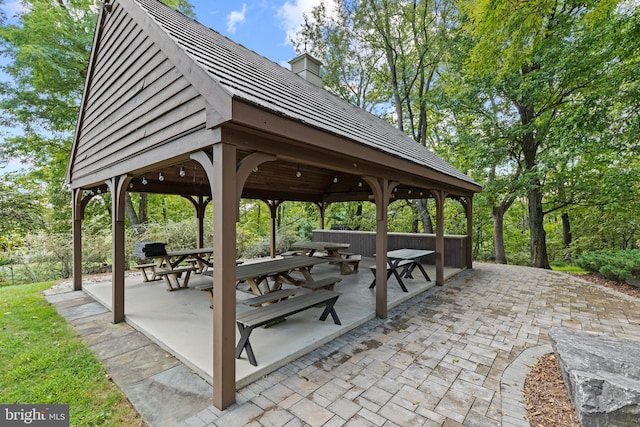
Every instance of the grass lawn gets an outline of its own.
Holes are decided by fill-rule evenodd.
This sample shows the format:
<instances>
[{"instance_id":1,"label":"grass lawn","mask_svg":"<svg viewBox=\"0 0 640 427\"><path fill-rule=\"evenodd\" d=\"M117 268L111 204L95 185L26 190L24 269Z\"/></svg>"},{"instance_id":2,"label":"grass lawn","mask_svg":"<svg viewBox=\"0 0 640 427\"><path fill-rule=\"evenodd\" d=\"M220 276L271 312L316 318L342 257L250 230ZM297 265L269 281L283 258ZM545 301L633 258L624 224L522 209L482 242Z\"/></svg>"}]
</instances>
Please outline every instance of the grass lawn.
<instances>
[{"instance_id":1,"label":"grass lawn","mask_svg":"<svg viewBox=\"0 0 640 427\"><path fill-rule=\"evenodd\" d=\"M143 426L144 422L121 391L109 380L102 365L82 342L72 328L43 297L42 291L51 287L52 283L35 284L0 287L0 394L0 404L70 404L70 425L75 426Z\"/></svg>"},{"instance_id":2,"label":"grass lawn","mask_svg":"<svg viewBox=\"0 0 640 427\"><path fill-rule=\"evenodd\" d=\"M589 273L576 265L562 264L560 265L552 265L552 270L566 273L583 274L587 274Z\"/></svg>"}]
</instances>

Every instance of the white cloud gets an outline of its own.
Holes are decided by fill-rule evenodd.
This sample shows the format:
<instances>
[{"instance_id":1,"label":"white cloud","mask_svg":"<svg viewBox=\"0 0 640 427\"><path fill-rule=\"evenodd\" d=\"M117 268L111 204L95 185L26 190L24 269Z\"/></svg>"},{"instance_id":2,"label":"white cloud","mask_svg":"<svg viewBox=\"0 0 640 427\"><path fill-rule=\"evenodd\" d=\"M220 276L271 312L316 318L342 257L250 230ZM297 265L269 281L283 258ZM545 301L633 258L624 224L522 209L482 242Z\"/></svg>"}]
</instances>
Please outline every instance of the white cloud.
<instances>
[{"instance_id":1,"label":"white cloud","mask_svg":"<svg viewBox=\"0 0 640 427\"><path fill-rule=\"evenodd\" d=\"M303 15L305 14L309 15L314 6L319 5L323 0L294 0L292 1L286 1L278 10L277 17L281 20L281 25L284 29L286 33L286 42L288 43L291 38L293 38L303 22ZM328 11L332 11L334 8L334 2L331 0L325 1Z\"/></svg>"},{"instance_id":2,"label":"white cloud","mask_svg":"<svg viewBox=\"0 0 640 427\"><path fill-rule=\"evenodd\" d=\"M227 17L227 31L233 34L236 30L236 25L245 21L247 6L243 2L241 11L232 11Z\"/></svg>"}]
</instances>

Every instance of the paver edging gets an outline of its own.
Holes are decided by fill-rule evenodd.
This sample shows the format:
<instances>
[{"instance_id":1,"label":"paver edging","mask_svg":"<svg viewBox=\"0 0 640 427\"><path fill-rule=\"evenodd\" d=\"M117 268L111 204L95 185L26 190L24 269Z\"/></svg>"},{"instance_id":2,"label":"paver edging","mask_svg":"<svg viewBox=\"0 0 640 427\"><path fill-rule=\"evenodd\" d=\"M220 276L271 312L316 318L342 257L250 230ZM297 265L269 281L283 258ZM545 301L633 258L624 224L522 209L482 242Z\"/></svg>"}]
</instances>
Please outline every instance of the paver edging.
<instances>
[{"instance_id":1,"label":"paver edging","mask_svg":"<svg viewBox=\"0 0 640 427\"><path fill-rule=\"evenodd\" d=\"M524 399L524 386L525 380L532 366L539 362L540 358L546 354L554 352L550 344L545 344L539 346L527 348L512 362L507 366L503 373L500 386L501 392L501 412L503 417L508 417L512 424L524 427L529 427L528 415ZM514 409L519 412L514 414Z\"/></svg>"}]
</instances>

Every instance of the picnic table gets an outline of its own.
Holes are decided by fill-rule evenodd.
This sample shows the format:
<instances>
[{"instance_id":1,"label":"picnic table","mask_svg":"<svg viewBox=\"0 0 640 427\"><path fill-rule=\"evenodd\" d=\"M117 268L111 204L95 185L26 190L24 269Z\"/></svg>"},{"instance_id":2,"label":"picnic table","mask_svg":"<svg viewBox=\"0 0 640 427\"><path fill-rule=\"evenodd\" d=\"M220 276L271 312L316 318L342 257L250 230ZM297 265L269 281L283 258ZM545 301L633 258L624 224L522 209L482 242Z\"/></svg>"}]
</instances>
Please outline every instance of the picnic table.
<instances>
[{"instance_id":1,"label":"picnic table","mask_svg":"<svg viewBox=\"0 0 640 427\"><path fill-rule=\"evenodd\" d=\"M236 267L236 283L246 281L254 294L259 297L282 290L282 284L288 284L307 288L313 290L330 289L342 279L336 277L323 279L316 281L312 278L310 271L311 267L318 264L328 262L327 258L299 256L297 257L277 258L256 262L244 263ZM196 286L203 291L207 291L212 305L213 305L213 283ZM280 294L276 297L260 300L260 304L273 302L281 299ZM298 279L291 275L296 270L303 275L304 279ZM213 276L213 270L204 273ZM271 279L272 285L268 284Z\"/></svg>"},{"instance_id":2,"label":"picnic table","mask_svg":"<svg viewBox=\"0 0 640 427\"><path fill-rule=\"evenodd\" d=\"M213 248L197 248L193 249L189 249L173 251L168 251L163 255L154 256L158 260L156 264L160 268L166 265L172 269L176 269L179 264L188 259L192 260L197 266L198 272L205 271L207 267L212 267L213 263L210 256L213 254Z\"/></svg>"},{"instance_id":3,"label":"picnic table","mask_svg":"<svg viewBox=\"0 0 640 427\"><path fill-rule=\"evenodd\" d=\"M169 291L186 288L188 287L189 278L192 272L201 273L213 265L211 258L213 252L213 248L198 248L192 249L173 251L168 251L150 257L156 260L152 263L135 265L133 267L142 271L143 279L146 282L163 278ZM190 266L181 266L180 264L185 260L189 262ZM149 269L150 277L147 271Z\"/></svg>"},{"instance_id":4,"label":"picnic table","mask_svg":"<svg viewBox=\"0 0 640 427\"><path fill-rule=\"evenodd\" d=\"M328 262L328 259L317 257L288 257L286 258L276 258L253 263L247 263L237 266L236 271L236 280L246 280L253 292L259 296L280 289L283 283L300 286L308 282L314 282L310 272L311 267L318 264ZM305 280L300 280L291 276L292 271L299 271L303 276ZM269 277L273 282L273 286L269 285L268 281ZM259 288L262 284L264 291Z\"/></svg>"},{"instance_id":5,"label":"picnic table","mask_svg":"<svg viewBox=\"0 0 640 427\"><path fill-rule=\"evenodd\" d=\"M431 281L428 275L420 263L420 258L431 254L435 251L418 249L405 248L403 249L398 249L387 252L387 261L388 265L387 272L387 280L393 274L397 280L401 288L404 292L408 292L402 278L413 278L412 274L416 267L420 270L426 280ZM375 276L376 270L375 266L370 267L374 275L374 279L369 287L371 288L375 287L376 281Z\"/></svg>"},{"instance_id":6,"label":"picnic table","mask_svg":"<svg viewBox=\"0 0 640 427\"><path fill-rule=\"evenodd\" d=\"M324 257L331 261L338 263L340 267L340 274L344 275L353 273L351 265L359 263L360 260L359 255L357 259L349 254L343 253L342 251L349 248L350 244L346 243L327 242L317 241L300 241L292 244L292 248L301 249L306 256L313 257L319 251L326 253Z\"/></svg>"}]
</instances>

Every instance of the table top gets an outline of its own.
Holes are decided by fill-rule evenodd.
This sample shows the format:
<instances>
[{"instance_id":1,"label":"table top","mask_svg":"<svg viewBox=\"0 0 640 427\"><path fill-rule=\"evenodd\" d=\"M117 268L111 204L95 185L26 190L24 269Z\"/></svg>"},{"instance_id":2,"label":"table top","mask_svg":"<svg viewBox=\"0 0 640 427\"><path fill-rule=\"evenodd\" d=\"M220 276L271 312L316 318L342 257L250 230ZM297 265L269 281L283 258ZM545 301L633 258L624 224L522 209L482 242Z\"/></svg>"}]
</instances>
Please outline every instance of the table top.
<instances>
[{"instance_id":1,"label":"table top","mask_svg":"<svg viewBox=\"0 0 640 427\"><path fill-rule=\"evenodd\" d=\"M317 264L329 262L327 259L316 257L297 256L293 257L278 258L252 263L247 263L237 266L236 271L236 280L241 280L249 278L275 274L287 272L293 269L300 268L309 267Z\"/></svg>"},{"instance_id":2,"label":"table top","mask_svg":"<svg viewBox=\"0 0 640 427\"><path fill-rule=\"evenodd\" d=\"M434 253L435 252L431 250L413 249L409 248L400 249L394 250L387 252L387 259L403 259L414 260L421 257Z\"/></svg>"},{"instance_id":3,"label":"table top","mask_svg":"<svg viewBox=\"0 0 640 427\"><path fill-rule=\"evenodd\" d=\"M173 251L167 251L166 254L168 256L183 256L212 253L213 252L213 248L196 248L192 249L189 249Z\"/></svg>"},{"instance_id":4,"label":"table top","mask_svg":"<svg viewBox=\"0 0 640 427\"><path fill-rule=\"evenodd\" d=\"M349 248L350 244L346 243L327 242L317 241L301 241L299 242L294 242L291 246L295 248L305 249L324 250L336 250L345 249Z\"/></svg>"}]
</instances>

